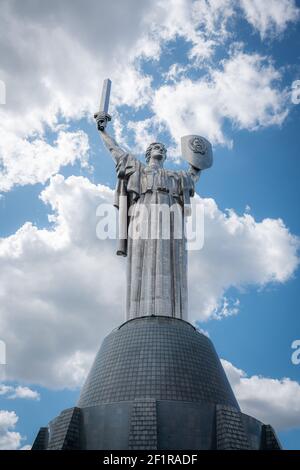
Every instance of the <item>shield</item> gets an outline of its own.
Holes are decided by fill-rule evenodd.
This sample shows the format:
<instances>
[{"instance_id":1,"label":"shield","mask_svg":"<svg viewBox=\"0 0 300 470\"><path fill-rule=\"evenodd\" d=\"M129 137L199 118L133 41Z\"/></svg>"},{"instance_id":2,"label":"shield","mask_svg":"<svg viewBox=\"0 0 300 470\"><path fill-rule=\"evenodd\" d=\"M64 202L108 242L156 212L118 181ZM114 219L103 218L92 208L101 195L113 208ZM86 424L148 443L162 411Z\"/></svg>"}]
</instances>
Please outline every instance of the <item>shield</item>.
<instances>
[{"instance_id":1,"label":"shield","mask_svg":"<svg viewBox=\"0 0 300 470\"><path fill-rule=\"evenodd\" d=\"M188 135L181 138L181 146L182 154L183 158L189 162L193 166L198 169L203 170L211 167L213 162L213 158L212 147L209 141L202 136L194 135Z\"/></svg>"}]
</instances>

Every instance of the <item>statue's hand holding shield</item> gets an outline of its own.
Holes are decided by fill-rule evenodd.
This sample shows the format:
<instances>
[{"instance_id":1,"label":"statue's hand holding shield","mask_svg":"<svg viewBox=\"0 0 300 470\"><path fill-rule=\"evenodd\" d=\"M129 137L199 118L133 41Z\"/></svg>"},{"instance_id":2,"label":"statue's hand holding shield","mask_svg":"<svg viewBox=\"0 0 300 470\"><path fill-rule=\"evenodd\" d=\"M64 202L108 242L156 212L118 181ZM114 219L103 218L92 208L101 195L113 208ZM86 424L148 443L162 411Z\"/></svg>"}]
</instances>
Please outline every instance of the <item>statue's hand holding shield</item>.
<instances>
[{"instance_id":1,"label":"statue's hand holding shield","mask_svg":"<svg viewBox=\"0 0 300 470\"><path fill-rule=\"evenodd\" d=\"M199 170L203 170L207 169L211 167L213 163L213 158L212 147L209 141L202 136L194 135L188 135L181 138L181 143L182 157L190 163L194 167Z\"/></svg>"}]
</instances>

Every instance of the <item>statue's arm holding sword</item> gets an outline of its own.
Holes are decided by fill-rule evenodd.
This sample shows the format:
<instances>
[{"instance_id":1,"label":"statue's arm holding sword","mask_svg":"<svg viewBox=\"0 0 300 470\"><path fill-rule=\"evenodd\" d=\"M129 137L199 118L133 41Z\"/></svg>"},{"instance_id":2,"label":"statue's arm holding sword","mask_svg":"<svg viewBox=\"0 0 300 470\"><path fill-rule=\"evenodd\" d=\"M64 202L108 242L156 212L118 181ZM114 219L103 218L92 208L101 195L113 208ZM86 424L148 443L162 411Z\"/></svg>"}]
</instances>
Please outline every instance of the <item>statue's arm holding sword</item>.
<instances>
[{"instance_id":1,"label":"statue's arm holding sword","mask_svg":"<svg viewBox=\"0 0 300 470\"><path fill-rule=\"evenodd\" d=\"M182 157L189 163L189 169L187 173L192 179L196 183L199 179L201 171L210 167L213 161L212 148L210 142L203 137L196 135L186 135L181 138ZM105 79L103 86L100 107L99 111L94 114L99 132L105 145L111 154L114 162L117 166L123 156L128 155L128 152L124 151L117 143L113 137L108 134L105 130L108 122L111 121L111 117L108 113L109 102L111 86L111 79Z\"/></svg>"},{"instance_id":2,"label":"statue's arm holding sword","mask_svg":"<svg viewBox=\"0 0 300 470\"><path fill-rule=\"evenodd\" d=\"M111 86L111 80L109 79L104 80L99 111L93 115L96 121L98 130L103 141L106 147L109 151L115 164L118 164L120 158L127 154L117 143L113 137L109 135L106 131L107 122L111 121L111 117L108 113L109 102Z\"/></svg>"}]
</instances>

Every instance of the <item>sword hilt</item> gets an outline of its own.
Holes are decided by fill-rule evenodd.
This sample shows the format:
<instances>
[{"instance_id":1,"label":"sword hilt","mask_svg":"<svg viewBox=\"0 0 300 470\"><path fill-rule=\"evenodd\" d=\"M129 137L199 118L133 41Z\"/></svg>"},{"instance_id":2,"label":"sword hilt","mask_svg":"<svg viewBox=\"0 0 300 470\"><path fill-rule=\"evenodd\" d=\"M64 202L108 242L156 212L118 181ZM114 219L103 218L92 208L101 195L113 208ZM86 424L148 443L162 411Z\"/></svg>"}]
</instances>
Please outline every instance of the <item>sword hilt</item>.
<instances>
[{"instance_id":1,"label":"sword hilt","mask_svg":"<svg viewBox=\"0 0 300 470\"><path fill-rule=\"evenodd\" d=\"M96 112L98 113L94 113L94 118L96 119L97 123L98 130L104 130L107 122L111 121L111 117L108 113L102 112ZM105 122L105 126L100 124L103 123ZM99 120L97 119L99 116ZM100 117L101 114L101 119Z\"/></svg>"},{"instance_id":2,"label":"sword hilt","mask_svg":"<svg viewBox=\"0 0 300 470\"><path fill-rule=\"evenodd\" d=\"M111 87L111 80L109 79L105 79L103 83L99 112L94 114L94 117L97 121L97 125L99 130L104 130L106 126L107 122L111 121L111 116L108 114L109 102ZM105 126L104 124L105 121Z\"/></svg>"}]
</instances>

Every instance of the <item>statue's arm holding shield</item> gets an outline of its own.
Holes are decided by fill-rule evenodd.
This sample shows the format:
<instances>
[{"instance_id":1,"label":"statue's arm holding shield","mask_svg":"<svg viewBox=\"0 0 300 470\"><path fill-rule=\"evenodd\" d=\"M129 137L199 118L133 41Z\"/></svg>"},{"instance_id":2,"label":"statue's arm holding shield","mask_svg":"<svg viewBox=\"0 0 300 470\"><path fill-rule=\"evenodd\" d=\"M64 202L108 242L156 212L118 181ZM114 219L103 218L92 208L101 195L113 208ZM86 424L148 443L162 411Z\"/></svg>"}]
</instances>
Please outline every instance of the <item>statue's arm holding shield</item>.
<instances>
[{"instance_id":1,"label":"statue's arm holding shield","mask_svg":"<svg viewBox=\"0 0 300 470\"><path fill-rule=\"evenodd\" d=\"M184 208L186 215L190 215L191 211L190 204L190 197L194 196L195 185L200 177L201 171L210 167L213 161L212 148L210 143L203 137L195 135L188 135L181 138L181 144L182 156L189 164L189 170L185 172L181 180Z\"/></svg>"},{"instance_id":2,"label":"statue's arm holding shield","mask_svg":"<svg viewBox=\"0 0 300 470\"><path fill-rule=\"evenodd\" d=\"M195 135L188 135L181 138L181 143L182 155L185 160L189 163L189 169L187 173L193 180L195 184L200 178L201 171L211 167L213 162L212 146L208 140L201 136Z\"/></svg>"},{"instance_id":3,"label":"statue's arm holding shield","mask_svg":"<svg viewBox=\"0 0 300 470\"><path fill-rule=\"evenodd\" d=\"M200 177L201 172L202 170L197 168L190 164L189 163L189 168L187 172L187 173L192 179L195 185L197 183Z\"/></svg>"}]
</instances>

